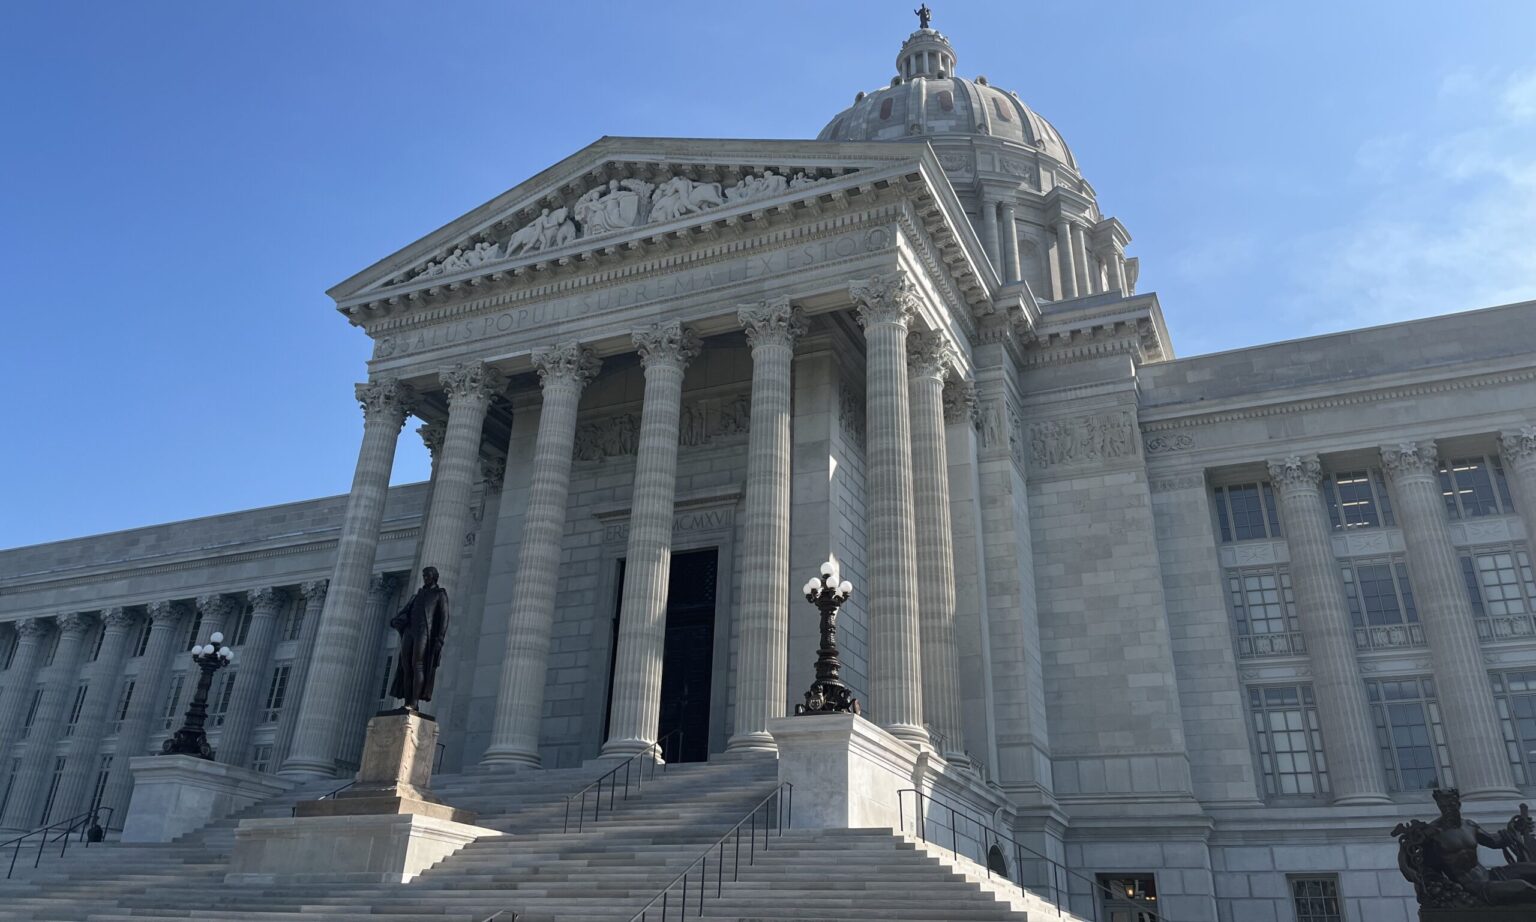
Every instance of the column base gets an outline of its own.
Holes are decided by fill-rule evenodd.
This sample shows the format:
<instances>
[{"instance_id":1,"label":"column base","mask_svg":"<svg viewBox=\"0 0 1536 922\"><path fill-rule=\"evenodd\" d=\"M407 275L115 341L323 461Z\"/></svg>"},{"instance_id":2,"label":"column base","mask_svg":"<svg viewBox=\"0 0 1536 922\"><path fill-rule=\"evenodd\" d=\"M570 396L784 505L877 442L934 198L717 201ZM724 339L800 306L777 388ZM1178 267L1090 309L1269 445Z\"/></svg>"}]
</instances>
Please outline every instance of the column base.
<instances>
[{"instance_id":1,"label":"column base","mask_svg":"<svg viewBox=\"0 0 1536 922\"><path fill-rule=\"evenodd\" d=\"M303 781L337 777L336 767L334 763L315 760L289 758L281 767L276 774L280 777L298 781Z\"/></svg>"},{"instance_id":2,"label":"column base","mask_svg":"<svg viewBox=\"0 0 1536 922\"><path fill-rule=\"evenodd\" d=\"M499 749L493 747L485 752L479 761L479 765L489 768L520 770L542 768L542 758L537 752L511 747Z\"/></svg>"},{"instance_id":3,"label":"column base","mask_svg":"<svg viewBox=\"0 0 1536 922\"><path fill-rule=\"evenodd\" d=\"M899 724L882 725L883 729L896 738L917 748L930 750L933 748L931 739L925 727L919 725Z\"/></svg>"},{"instance_id":4,"label":"column base","mask_svg":"<svg viewBox=\"0 0 1536 922\"><path fill-rule=\"evenodd\" d=\"M1331 802L1333 806L1374 806L1394 803L1386 794L1371 793L1369 794L1361 794L1335 798Z\"/></svg>"},{"instance_id":5,"label":"column base","mask_svg":"<svg viewBox=\"0 0 1536 922\"><path fill-rule=\"evenodd\" d=\"M599 759L627 759L647 751L654 751L654 742L636 738L612 739L605 742L601 748L599 755Z\"/></svg>"},{"instance_id":6,"label":"column base","mask_svg":"<svg viewBox=\"0 0 1536 922\"><path fill-rule=\"evenodd\" d=\"M729 740L726 747L726 752L776 752L778 747L771 733L764 730L733 735Z\"/></svg>"},{"instance_id":7,"label":"column base","mask_svg":"<svg viewBox=\"0 0 1536 922\"><path fill-rule=\"evenodd\" d=\"M1519 800L1525 796L1515 788L1485 787L1483 788L1471 788L1461 790L1461 796L1463 801L1504 800Z\"/></svg>"}]
</instances>

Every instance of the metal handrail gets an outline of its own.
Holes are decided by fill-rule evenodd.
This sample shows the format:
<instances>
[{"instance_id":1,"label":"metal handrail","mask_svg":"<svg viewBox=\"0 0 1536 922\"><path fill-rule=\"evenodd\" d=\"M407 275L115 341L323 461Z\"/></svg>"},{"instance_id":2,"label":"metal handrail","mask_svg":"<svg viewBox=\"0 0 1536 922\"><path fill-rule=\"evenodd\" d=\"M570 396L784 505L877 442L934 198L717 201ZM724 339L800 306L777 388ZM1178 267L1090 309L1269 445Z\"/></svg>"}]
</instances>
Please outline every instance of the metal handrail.
<instances>
[{"instance_id":1,"label":"metal handrail","mask_svg":"<svg viewBox=\"0 0 1536 922\"><path fill-rule=\"evenodd\" d=\"M1132 905L1151 922L1168 922L1157 908L1146 901L1116 893L1095 878L1070 869L1060 862L1027 846L1010 836L1001 833L974 815L919 790L910 788L898 791L898 820L900 831L905 832L905 795L914 794L914 832L921 840L943 847L945 843L929 837L926 801L942 807L949 812L950 850L957 855L970 858L985 867L989 878L1000 871L994 864L993 849L1005 842L1013 848L1012 873L1008 868L1008 861L1003 858L1002 876L1019 887L1051 901L1059 912L1064 910L1063 899L1070 896L1066 893L1065 878L1076 878L1087 883L1092 891ZM1039 883L1025 883L1024 867L1026 854L1049 865L1052 876L1043 894ZM960 816L973 824L980 836L961 836L957 820ZM962 837L968 842L974 840L979 845L979 854L975 858L960 849ZM1095 900L1093 920L1099 919L1099 901Z\"/></svg>"},{"instance_id":2,"label":"metal handrail","mask_svg":"<svg viewBox=\"0 0 1536 922\"><path fill-rule=\"evenodd\" d=\"M68 850L71 836L78 827L84 847L88 848L93 843L92 829L109 829L114 809L110 807L99 806L80 814L37 828L0 844L0 851L15 844L6 878L11 878L23 842L33 836L39 836L38 851L34 863L34 869L40 865L41 858L49 842L49 832L63 826L54 842L63 841L60 851L61 859ZM107 818L107 826L102 826L97 819L104 811Z\"/></svg>"},{"instance_id":3,"label":"metal handrail","mask_svg":"<svg viewBox=\"0 0 1536 922\"><path fill-rule=\"evenodd\" d=\"M742 855L742 829L750 824L747 833L748 846L747 866L756 864L758 815L763 813L762 850L768 850L771 835L782 837L784 830L791 825L793 786L790 782L781 782L740 820L680 873L662 890L630 918L629 922L650 922L651 912L659 912L659 922L666 922L670 910L676 909L676 920L687 916L691 874L698 869L698 882L696 915L703 916L710 855L717 853L715 898L720 898L723 892L724 870L727 862L726 851L729 842L734 848L732 882L739 881ZM672 894L681 887L680 897L674 902Z\"/></svg>"},{"instance_id":4,"label":"metal handrail","mask_svg":"<svg viewBox=\"0 0 1536 922\"><path fill-rule=\"evenodd\" d=\"M357 783L355 779L316 798L315 801L321 801L330 799L354 786ZM297 817L297 803L295 803L291 809L291 815Z\"/></svg>"},{"instance_id":5,"label":"metal handrail","mask_svg":"<svg viewBox=\"0 0 1536 922\"><path fill-rule=\"evenodd\" d=\"M681 727L662 736L565 799L564 832L570 832L572 824L572 804L577 803L575 830L581 832L585 821L588 795L596 791L592 818L595 822L600 817L603 809L603 787L607 784L608 810L612 813L617 799L629 800L632 779L637 794L643 789L648 764L653 779L658 761L665 773L668 763L665 757L668 741L676 741L675 751L680 750L683 737ZM623 790L621 798L618 789L621 771L623 775ZM649 758L654 753L657 758Z\"/></svg>"}]
</instances>

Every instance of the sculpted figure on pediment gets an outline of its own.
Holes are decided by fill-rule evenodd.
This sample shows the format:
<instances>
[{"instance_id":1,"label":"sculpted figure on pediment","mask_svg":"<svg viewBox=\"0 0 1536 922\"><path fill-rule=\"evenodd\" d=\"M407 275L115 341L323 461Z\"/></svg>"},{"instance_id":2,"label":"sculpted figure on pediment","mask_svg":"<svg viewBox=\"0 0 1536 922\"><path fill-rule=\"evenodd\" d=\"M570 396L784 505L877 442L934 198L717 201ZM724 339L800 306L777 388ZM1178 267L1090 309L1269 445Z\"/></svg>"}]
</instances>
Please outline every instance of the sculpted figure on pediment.
<instances>
[{"instance_id":1,"label":"sculpted figure on pediment","mask_svg":"<svg viewBox=\"0 0 1536 922\"><path fill-rule=\"evenodd\" d=\"M653 193L651 221L667 221L711 207L723 205L725 201L721 186L718 182L704 183L677 176L669 179L659 185Z\"/></svg>"},{"instance_id":2,"label":"sculpted figure on pediment","mask_svg":"<svg viewBox=\"0 0 1536 922\"><path fill-rule=\"evenodd\" d=\"M500 245L487 241L482 241L466 254L464 258L468 267L475 267L498 259L500 255Z\"/></svg>"},{"instance_id":3,"label":"sculpted figure on pediment","mask_svg":"<svg viewBox=\"0 0 1536 922\"><path fill-rule=\"evenodd\" d=\"M540 216L516 232L508 239L506 250L506 256L530 253L562 246L574 241L578 231L569 216L569 209L561 207L553 210L546 208L542 209Z\"/></svg>"},{"instance_id":4,"label":"sculpted figure on pediment","mask_svg":"<svg viewBox=\"0 0 1536 922\"><path fill-rule=\"evenodd\" d=\"M771 170L766 170L760 175L748 175L725 192L727 200L737 202L782 194L788 190L789 184L787 179Z\"/></svg>"},{"instance_id":5,"label":"sculpted figure on pediment","mask_svg":"<svg viewBox=\"0 0 1536 922\"><path fill-rule=\"evenodd\" d=\"M793 189L799 189L814 185L820 181L807 175L805 172L799 172L788 182L788 188Z\"/></svg>"},{"instance_id":6,"label":"sculpted figure on pediment","mask_svg":"<svg viewBox=\"0 0 1536 922\"><path fill-rule=\"evenodd\" d=\"M654 189L651 184L639 179L609 180L606 185L595 188L582 195L572 207L572 214L581 227L583 236L593 236L630 228L640 223L644 199Z\"/></svg>"}]
</instances>

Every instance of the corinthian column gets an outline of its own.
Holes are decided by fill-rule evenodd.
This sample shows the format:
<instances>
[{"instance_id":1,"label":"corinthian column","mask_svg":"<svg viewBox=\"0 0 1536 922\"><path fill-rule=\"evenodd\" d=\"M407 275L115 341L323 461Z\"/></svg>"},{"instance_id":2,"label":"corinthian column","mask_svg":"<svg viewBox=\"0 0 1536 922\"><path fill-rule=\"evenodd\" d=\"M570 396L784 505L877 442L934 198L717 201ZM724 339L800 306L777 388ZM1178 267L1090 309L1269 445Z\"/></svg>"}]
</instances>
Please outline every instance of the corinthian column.
<instances>
[{"instance_id":1,"label":"corinthian column","mask_svg":"<svg viewBox=\"0 0 1536 922\"><path fill-rule=\"evenodd\" d=\"M1501 434L1501 445L1503 461L1511 479L1516 483L1515 492L1518 498L1518 508L1524 518L1528 533L1536 533L1536 423L1514 431L1507 431Z\"/></svg>"},{"instance_id":2,"label":"corinthian column","mask_svg":"<svg viewBox=\"0 0 1536 922\"><path fill-rule=\"evenodd\" d=\"M137 619L121 608L111 608L102 612L103 638L96 660L90 669L86 695L68 749L66 765L51 812L53 818L66 818L88 808L88 787L96 775L97 756L101 740L108 733L107 722L110 707L115 701L125 657L129 630Z\"/></svg>"},{"instance_id":3,"label":"corinthian column","mask_svg":"<svg viewBox=\"0 0 1536 922\"><path fill-rule=\"evenodd\" d=\"M1072 251L1072 243L1071 224L1066 217L1058 217L1055 224L1057 243L1057 260L1061 286L1061 298L1075 298L1079 295Z\"/></svg>"},{"instance_id":4,"label":"corinthian column","mask_svg":"<svg viewBox=\"0 0 1536 922\"><path fill-rule=\"evenodd\" d=\"M1320 490L1321 465L1316 455L1292 456L1268 463L1270 477L1279 495L1279 504L1290 555L1290 568L1297 615L1312 664L1313 682L1335 804L1383 803L1387 801L1383 787L1383 774L1355 650L1354 637L1342 580L1332 551L1331 532Z\"/></svg>"},{"instance_id":5,"label":"corinthian column","mask_svg":"<svg viewBox=\"0 0 1536 922\"><path fill-rule=\"evenodd\" d=\"M1011 202L1004 202L1001 207L1001 219L999 229L1000 238L999 243L1003 260L1003 271L1006 282L1018 282L1021 277L1021 272L1015 204Z\"/></svg>"},{"instance_id":6,"label":"corinthian column","mask_svg":"<svg viewBox=\"0 0 1536 922\"><path fill-rule=\"evenodd\" d=\"M306 681L294 731L292 748L279 774L294 777L322 777L334 774L336 747L342 734L339 725L345 710L345 686L352 662L359 654L363 617L398 436L415 398L409 387L391 379L358 385L356 393L365 415L363 441L338 544L336 561L319 624L316 642L302 651L316 682Z\"/></svg>"},{"instance_id":7,"label":"corinthian column","mask_svg":"<svg viewBox=\"0 0 1536 922\"><path fill-rule=\"evenodd\" d=\"M60 635L47 682L28 735L20 769L13 783L2 824L7 827L31 829L45 821L42 812L45 794L53 769L56 745L61 733L65 709L72 702L77 682L80 648L91 623L84 614L62 615L58 620Z\"/></svg>"},{"instance_id":8,"label":"corinthian column","mask_svg":"<svg viewBox=\"0 0 1536 922\"><path fill-rule=\"evenodd\" d=\"M784 715L787 700L786 685L790 577L789 570L791 443L791 369L795 339L804 333L806 323L785 297L742 308L737 313L751 347L753 364L745 512L734 734L727 745L730 750L776 750L766 721Z\"/></svg>"},{"instance_id":9,"label":"corinthian column","mask_svg":"<svg viewBox=\"0 0 1536 922\"><path fill-rule=\"evenodd\" d=\"M382 674L377 668L380 664L379 652L390 620L394 613L390 605L401 582L394 574L380 573L373 577L370 584L359 657L354 662L345 698L347 710L344 718L342 743L337 751L340 758L357 763L366 732L367 721L376 708L379 684Z\"/></svg>"},{"instance_id":10,"label":"corinthian column","mask_svg":"<svg viewBox=\"0 0 1536 922\"><path fill-rule=\"evenodd\" d=\"M297 652L291 666L273 751L274 759L280 764L286 761L286 754L291 750L297 726L302 712L301 705L308 682L309 671L314 658L311 654L317 641L329 586L329 580L313 580L300 585L300 594L303 600L303 611L299 637L296 646ZM368 633L365 626L362 633Z\"/></svg>"},{"instance_id":11,"label":"corinthian column","mask_svg":"<svg viewBox=\"0 0 1536 922\"><path fill-rule=\"evenodd\" d=\"M440 452L434 454L434 483L421 545L421 567L435 566L439 573L439 584L462 600L469 595L459 581L459 567L470 516L470 496L479 474L479 452L484 421L491 399L505 387L505 378L498 370L483 363L459 364L439 376L449 403L449 414ZM412 588L420 586L420 573L411 576Z\"/></svg>"},{"instance_id":12,"label":"corinthian column","mask_svg":"<svg viewBox=\"0 0 1536 922\"><path fill-rule=\"evenodd\" d=\"M146 753L150 730L160 716L172 659L185 640L182 606L169 601L155 601L147 606L150 635L136 678L128 713L118 730L117 745L107 787L101 803L114 809L113 822L120 826L126 813L132 785L129 759Z\"/></svg>"},{"instance_id":13,"label":"corinthian column","mask_svg":"<svg viewBox=\"0 0 1536 922\"><path fill-rule=\"evenodd\" d=\"M657 740L676 479L676 465L682 384L685 367L701 348L697 335L671 320L633 334L644 370L645 386L638 445L608 739L602 747L601 755L627 757L638 753Z\"/></svg>"},{"instance_id":14,"label":"corinthian column","mask_svg":"<svg viewBox=\"0 0 1536 922\"><path fill-rule=\"evenodd\" d=\"M271 586L248 591L247 596L252 608L252 618L245 642L239 646L234 682L217 753L218 760L227 764L243 767L249 752L251 736L269 675L271 654L274 645L277 623L288 597L285 591Z\"/></svg>"},{"instance_id":15,"label":"corinthian column","mask_svg":"<svg viewBox=\"0 0 1536 922\"><path fill-rule=\"evenodd\" d=\"M542 397L527 504L515 570L506 652L503 661L491 743L483 758L484 763L531 767L540 766L538 747L548 656L567 510L567 501L579 401L582 390L597 374L601 363L591 350L572 340L535 353L532 360L541 380Z\"/></svg>"},{"instance_id":16,"label":"corinthian column","mask_svg":"<svg viewBox=\"0 0 1536 922\"><path fill-rule=\"evenodd\" d=\"M1381 447L1382 462L1394 492L1394 503L1403 534L1417 610L1431 654L1435 685L1458 787L1466 798L1517 796L1488 675L1479 644L1473 613L1455 548L1451 542L1438 475L1437 449L1433 440Z\"/></svg>"},{"instance_id":17,"label":"corinthian column","mask_svg":"<svg viewBox=\"0 0 1536 922\"><path fill-rule=\"evenodd\" d=\"M0 774L8 768L10 759L16 751L15 744L34 689L37 667L41 651L41 644L48 630L47 623L41 619L31 618L16 622L15 627L18 637L17 647L6 675L7 681L0 695L0 760Z\"/></svg>"},{"instance_id":18,"label":"corinthian column","mask_svg":"<svg viewBox=\"0 0 1536 922\"><path fill-rule=\"evenodd\" d=\"M941 334L916 332L908 337L909 391L919 598L924 717L942 738L943 755L953 760L965 761L958 656L955 633L956 596L944 402L944 383L954 358Z\"/></svg>"},{"instance_id":19,"label":"corinthian column","mask_svg":"<svg viewBox=\"0 0 1536 922\"><path fill-rule=\"evenodd\" d=\"M912 455L906 346L908 328L917 303L911 280L899 274L875 277L849 286L866 339L866 402L869 587L869 630L871 637L870 706L879 722L897 737L920 747L930 741L923 725L921 656Z\"/></svg>"}]
</instances>

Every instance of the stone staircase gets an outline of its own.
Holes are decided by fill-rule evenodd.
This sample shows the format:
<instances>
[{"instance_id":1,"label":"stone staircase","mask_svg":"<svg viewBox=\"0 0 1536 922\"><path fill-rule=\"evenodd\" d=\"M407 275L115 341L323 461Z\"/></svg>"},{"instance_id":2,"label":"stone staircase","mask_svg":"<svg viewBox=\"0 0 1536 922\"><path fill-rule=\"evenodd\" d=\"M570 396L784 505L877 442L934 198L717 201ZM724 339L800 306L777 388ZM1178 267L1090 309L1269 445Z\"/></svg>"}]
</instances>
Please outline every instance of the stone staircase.
<instances>
[{"instance_id":1,"label":"stone staircase","mask_svg":"<svg viewBox=\"0 0 1536 922\"><path fill-rule=\"evenodd\" d=\"M596 777L606 766L524 773L469 772L435 778L433 787L445 801L480 813L479 823L508 834L476 841L406 885L237 886L223 884L236 827L242 818L287 816L295 803L335 789L335 780L309 784L165 845L100 845L18 871L12 881L0 881L0 919L124 922L152 919L301 920L414 919L515 922L626 922L761 800L776 784L776 760L760 757L671 766L595 820L588 817L580 831L564 832L564 797ZM711 879L704 918L750 920L1015 920L1072 919L1016 887L987 881L985 869L886 830L788 830L757 847L755 863L742 862L739 881L724 881L718 899ZM697 876L689 911L696 913Z\"/></svg>"}]
</instances>

